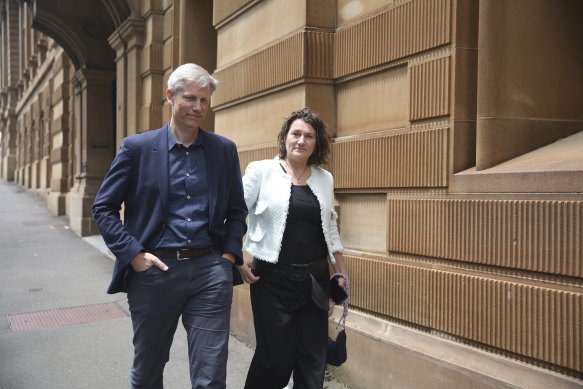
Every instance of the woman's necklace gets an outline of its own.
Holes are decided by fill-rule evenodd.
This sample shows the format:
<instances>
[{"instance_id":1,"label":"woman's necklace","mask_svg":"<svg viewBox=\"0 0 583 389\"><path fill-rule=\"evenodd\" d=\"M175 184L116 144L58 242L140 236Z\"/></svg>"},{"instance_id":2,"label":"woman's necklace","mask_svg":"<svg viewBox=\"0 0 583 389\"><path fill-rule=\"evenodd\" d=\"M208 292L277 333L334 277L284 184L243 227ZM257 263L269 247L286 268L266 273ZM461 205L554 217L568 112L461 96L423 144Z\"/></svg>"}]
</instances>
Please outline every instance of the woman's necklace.
<instances>
[{"instance_id":1,"label":"woman's necklace","mask_svg":"<svg viewBox=\"0 0 583 389\"><path fill-rule=\"evenodd\" d=\"M298 177L294 174L293 170L290 165L289 165L287 160L285 160L285 162L287 169L286 169L291 176L296 179L296 184L300 184L302 183L302 179L307 171L308 171L309 166L307 164L301 175Z\"/></svg>"}]
</instances>

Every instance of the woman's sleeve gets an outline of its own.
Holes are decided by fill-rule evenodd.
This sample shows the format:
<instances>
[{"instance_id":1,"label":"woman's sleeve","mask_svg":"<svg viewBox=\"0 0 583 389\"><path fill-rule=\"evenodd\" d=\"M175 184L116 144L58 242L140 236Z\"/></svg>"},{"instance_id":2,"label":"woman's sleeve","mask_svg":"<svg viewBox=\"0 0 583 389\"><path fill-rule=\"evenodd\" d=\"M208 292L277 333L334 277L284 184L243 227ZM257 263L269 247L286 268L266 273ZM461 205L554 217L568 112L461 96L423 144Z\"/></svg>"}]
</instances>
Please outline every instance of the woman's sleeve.
<instances>
[{"instance_id":1,"label":"woman's sleeve","mask_svg":"<svg viewBox=\"0 0 583 389\"><path fill-rule=\"evenodd\" d=\"M332 253L337 252L342 252L344 249L340 238L337 221L338 221L338 215L334 208L334 186L333 177L329 172L330 197L331 201L330 208L329 233L332 251Z\"/></svg>"},{"instance_id":2,"label":"woman's sleeve","mask_svg":"<svg viewBox=\"0 0 583 389\"><path fill-rule=\"evenodd\" d=\"M244 196L245 202L249 211L254 207L258 197L259 193L260 184L261 178L261 173L258 164L255 162L251 162L247 167L244 175L242 179L243 181Z\"/></svg>"}]
</instances>

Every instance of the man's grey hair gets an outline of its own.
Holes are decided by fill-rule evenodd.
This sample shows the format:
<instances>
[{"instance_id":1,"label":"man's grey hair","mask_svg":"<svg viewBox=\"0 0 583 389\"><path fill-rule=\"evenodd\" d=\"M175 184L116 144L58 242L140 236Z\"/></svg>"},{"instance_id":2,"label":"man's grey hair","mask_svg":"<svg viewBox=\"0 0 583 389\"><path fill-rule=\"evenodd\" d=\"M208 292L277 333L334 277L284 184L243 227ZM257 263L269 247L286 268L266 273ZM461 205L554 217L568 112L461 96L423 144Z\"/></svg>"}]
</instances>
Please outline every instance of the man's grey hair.
<instances>
[{"instance_id":1,"label":"man's grey hair","mask_svg":"<svg viewBox=\"0 0 583 389\"><path fill-rule=\"evenodd\" d=\"M206 70L200 66L192 63L186 63L176 68L171 74L167 83L168 89L170 89L174 94L181 90L183 90L186 83L194 81L198 86L203 88L209 86L212 93L217 89L218 81L212 76Z\"/></svg>"}]
</instances>

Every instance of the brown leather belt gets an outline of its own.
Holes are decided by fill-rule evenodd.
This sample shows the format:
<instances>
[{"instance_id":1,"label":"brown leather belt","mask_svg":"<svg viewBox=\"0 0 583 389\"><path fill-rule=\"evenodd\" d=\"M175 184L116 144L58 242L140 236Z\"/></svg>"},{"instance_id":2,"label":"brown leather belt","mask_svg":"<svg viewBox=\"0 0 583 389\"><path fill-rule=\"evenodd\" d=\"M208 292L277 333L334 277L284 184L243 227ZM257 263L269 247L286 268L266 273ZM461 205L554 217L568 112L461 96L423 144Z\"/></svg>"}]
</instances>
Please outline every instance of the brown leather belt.
<instances>
[{"instance_id":1,"label":"brown leather belt","mask_svg":"<svg viewBox=\"0 0 583 389\"><path fill-rule=\"evenodd\" d=\"M213 251L213 247L209 245L209 247L197 249L185 249L175 250L157 249L152 251L153 254L160 258L172 259L183 260L187 260L196 258L210 253Z\"/></svg>"}]
</instances>

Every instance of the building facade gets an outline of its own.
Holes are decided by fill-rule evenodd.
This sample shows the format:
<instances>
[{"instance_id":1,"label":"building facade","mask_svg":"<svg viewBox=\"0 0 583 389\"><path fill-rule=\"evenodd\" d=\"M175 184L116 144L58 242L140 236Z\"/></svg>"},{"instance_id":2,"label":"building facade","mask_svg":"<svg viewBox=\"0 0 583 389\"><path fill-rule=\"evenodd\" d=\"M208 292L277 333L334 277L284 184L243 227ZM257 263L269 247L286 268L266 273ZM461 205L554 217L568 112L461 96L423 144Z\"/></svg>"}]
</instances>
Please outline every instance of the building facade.
<instances>
[{"instance_id":1,"label":"building facade","mask_svg":"<svg viewBox=\"0 0 583 389\"><path fill-rule=\"evenodd\" d=\"M341 235L351 282L351 312L347 321L349 361L333 373L354 388L549 388L574 388L583 386L583 114L583 3L579 0L251 0L0 0L0 173L3 180L13 181L45 198L51 213L68 216L71 229L81 236L97 234L91 215L92 201L123 137L164 125L171 113L165 101L165 83L172 70L184 62L196 62L212 72L220 82L204 127L235 140L243 168L252 160L271 158L276 154L276 135L285 115L307 105L323 117L334 140L328 169L334 174ZM235 287L231 332L252 345L254 341L248 286ZM330 330L339 313L333 313Z\"/></svg>"}]
</instances>

